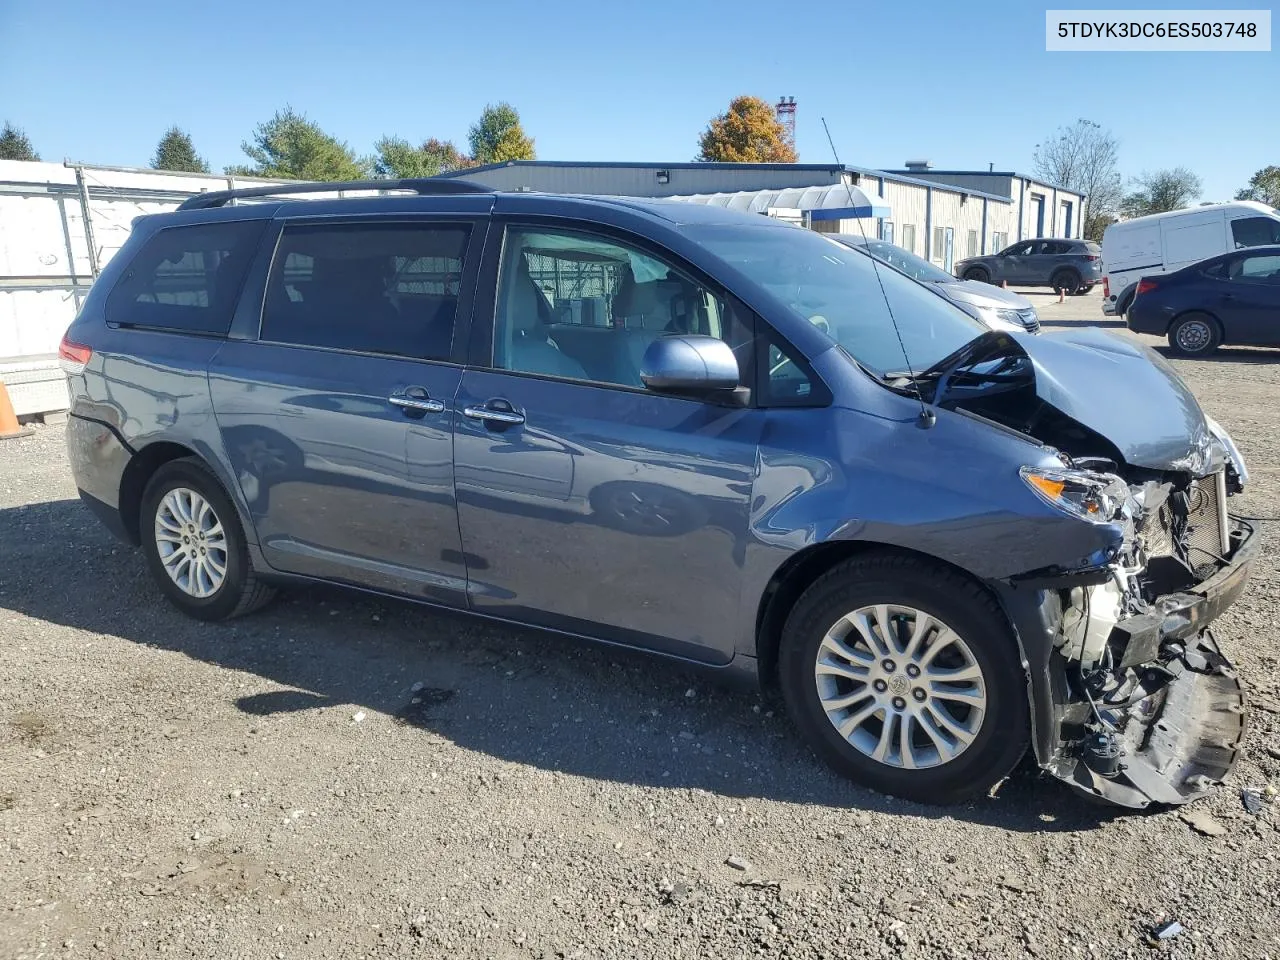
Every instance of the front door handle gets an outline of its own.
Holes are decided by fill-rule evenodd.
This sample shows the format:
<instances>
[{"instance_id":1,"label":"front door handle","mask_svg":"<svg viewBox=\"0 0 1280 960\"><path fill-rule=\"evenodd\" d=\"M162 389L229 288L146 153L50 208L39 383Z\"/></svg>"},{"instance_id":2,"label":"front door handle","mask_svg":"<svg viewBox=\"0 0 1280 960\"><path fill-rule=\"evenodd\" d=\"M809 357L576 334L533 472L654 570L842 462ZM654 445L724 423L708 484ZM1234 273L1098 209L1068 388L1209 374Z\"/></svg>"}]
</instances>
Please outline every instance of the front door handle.
<instances>
[{"instance_id":1,"label":"front door handle","mask_svg":"<svg viewBox=\"0 0 1280 960\"><path fill-rule=\"evenodd\" d=\"M489 401L486 405L466 406L463 411L468 418L504 425L516 425L525 423L525 416L511 408L509 403L505 401Z\"/></svg>"},{"instance_id":2,"label":"front door handle","mask_svg":"<svg viewBox=\"0 0 1280 960\"><path fill-rule=\"evenodd\" d=\"M402 410L406 415L420 417L428 413L444 413L446 404L440 400L430 398L428 393L423 387L409 387L388 397L388 402Z\"/></svg>"}]
</instances>

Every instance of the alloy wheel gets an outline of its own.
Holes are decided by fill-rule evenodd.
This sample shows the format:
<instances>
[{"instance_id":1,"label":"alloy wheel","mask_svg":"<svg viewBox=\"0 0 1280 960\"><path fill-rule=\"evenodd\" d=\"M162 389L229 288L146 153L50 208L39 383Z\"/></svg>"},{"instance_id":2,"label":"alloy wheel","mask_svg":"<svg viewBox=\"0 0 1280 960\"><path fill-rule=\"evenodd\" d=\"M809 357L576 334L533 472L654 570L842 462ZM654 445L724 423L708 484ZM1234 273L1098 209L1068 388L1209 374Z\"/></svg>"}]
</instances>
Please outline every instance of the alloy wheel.
<instances>
[{"instance_id":1,"label":"alloy wheel","mask_svg":"<svg viewBox=\"0 0 1280 960\"><path fill-rule=\"evenodd\" d=\"M217 592L225 582L227 571L227 540L221 523L209 502L199 493L187 487L176 487L166 493L157 507L154 525L155 544L164 569L172 581L187 595L200 599L208 598Z\"/></svg>"},{"instance_id":2,"label":"alloy wheel","mask_svg":"<svg viewBox=\"0 0 1280 960\"><path fill-rule=\"evenodd\" d=\"M967 643L943 622L923 611L909 606L882 604L860 608L842 617L827 631L819 646L813 674L822 709L839 734L859 752L890 767L912 770L939 766L955 759L975 741L988 708L986 684L982 670Z\"/></svg>"}]
</instances>

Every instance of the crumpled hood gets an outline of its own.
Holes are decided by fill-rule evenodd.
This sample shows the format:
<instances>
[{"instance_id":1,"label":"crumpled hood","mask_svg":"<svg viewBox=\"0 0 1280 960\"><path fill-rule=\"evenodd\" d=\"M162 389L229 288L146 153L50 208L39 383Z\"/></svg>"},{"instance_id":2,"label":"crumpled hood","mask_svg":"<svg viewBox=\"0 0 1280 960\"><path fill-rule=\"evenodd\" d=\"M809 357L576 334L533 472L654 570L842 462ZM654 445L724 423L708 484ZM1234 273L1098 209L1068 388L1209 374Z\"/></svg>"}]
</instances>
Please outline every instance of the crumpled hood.
<instances>
[{"instance_id":1,"label":"crumpled hood","mask_svg":"<svg viewBox=\"0 0 1280 960\"><path fill-rule=\"evenodd\" d=\"M1111 441L1130 465L1153 469L1187 471L1198 477L1212 470L1220 454L1201 407L1189 389L1165 359L1150 348L1099 329L1086 327L1067 331L1053 331L1036 336L1011 334L1035 367L1035 392L1044 402Z\"/></svg>"},{"instance_id":2,"label":"crumpled hood","mask_svg":"<svg viewBox=\"0 0 1280 960\"><path fill-rule=\"evenodd\" d=\"M1030 300L1010 290L978 281L958 280L953 283L938 284L939 288L949 299L958 302L967 303L977 306L993 306L1000 309L1026 310L1034 306Z\"/></svg>"}]
</instances>

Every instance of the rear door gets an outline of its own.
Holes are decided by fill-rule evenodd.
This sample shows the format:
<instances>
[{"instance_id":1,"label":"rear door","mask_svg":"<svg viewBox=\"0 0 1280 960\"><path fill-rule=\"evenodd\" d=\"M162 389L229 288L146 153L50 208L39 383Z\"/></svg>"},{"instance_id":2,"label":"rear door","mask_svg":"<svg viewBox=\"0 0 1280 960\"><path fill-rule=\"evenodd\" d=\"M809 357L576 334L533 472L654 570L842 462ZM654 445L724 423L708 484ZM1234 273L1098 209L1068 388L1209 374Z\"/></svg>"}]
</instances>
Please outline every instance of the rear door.
<instances>
[{"instance_id":1,"label":"rear door","mask_svg":"<svg viewBox=\"0 0 1280 960\"><path fill-rule=\"evenodd\" d=\"M1272 345L1280 344L1280 254L1269 253L1241 257L1226 263L1226 280L1219 285L1223 291L1217 309L1226 329L1226 342Z\"/></svg>"},{"instance_id":2,"label":"rear door","mask_svg":"<svg viewBox=\"0 0 1280 960\"><path fill-rule=\"evenodd\" d=\"M466 575L458 532L452 470L453 399L459 383L473 283L486 220L476 216L443 214L394 218L294 217L280 223L274 256L258 287L247 292L233 329L241 338L229 341L211 365L210 380L219 429L244 494L264 557L273 569L345 582L464 607Z\"/></svg>"}]
</instances>

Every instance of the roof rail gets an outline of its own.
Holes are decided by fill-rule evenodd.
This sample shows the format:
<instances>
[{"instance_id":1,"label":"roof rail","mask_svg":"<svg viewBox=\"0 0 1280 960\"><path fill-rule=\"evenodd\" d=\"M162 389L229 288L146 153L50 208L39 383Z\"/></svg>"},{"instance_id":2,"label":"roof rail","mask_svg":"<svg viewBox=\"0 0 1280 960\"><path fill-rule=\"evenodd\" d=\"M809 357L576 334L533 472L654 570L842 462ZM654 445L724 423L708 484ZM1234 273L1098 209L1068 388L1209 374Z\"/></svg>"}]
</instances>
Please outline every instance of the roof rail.
<instances>
[{"instance_id":1,"label":"roof rail","mask_svg":"<svg viewBox=\"0 0 1280 960\"><path fill-rule=\"evenodd\" d=\"M410 191L420 195L475 194L494 193L492 188L467 180L440 178L413 178L326 182L291 183L231 190L203 192L190 197L180 204L178 210L210 209L223 206L230 201L241 198L262 197L304 193L325 193L352 190L397 190Z\"/></svg>"}]
</instances>

